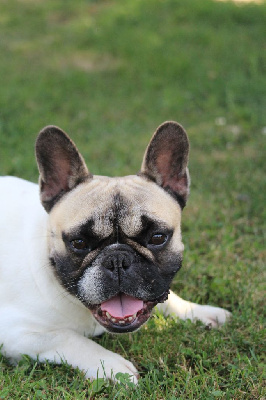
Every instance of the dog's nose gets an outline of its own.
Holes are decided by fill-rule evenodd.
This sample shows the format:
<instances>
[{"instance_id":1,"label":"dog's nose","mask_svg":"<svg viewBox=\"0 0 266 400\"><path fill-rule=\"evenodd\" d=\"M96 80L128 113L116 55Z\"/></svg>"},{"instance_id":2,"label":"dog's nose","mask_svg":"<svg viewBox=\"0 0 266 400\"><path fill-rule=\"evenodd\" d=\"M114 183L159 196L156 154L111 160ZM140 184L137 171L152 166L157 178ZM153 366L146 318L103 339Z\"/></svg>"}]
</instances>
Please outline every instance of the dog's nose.
<instances>
[{"instance_id":1,"label":"dog's nose","mask_svg":"<svg viewBox=\"0 0 266 400\"><path fill-rule=\"evenodd\" d=\"M103 267L113 272L114 271L118 271L122 269L127 270L132 264L133 259L133 255L127 252L123 251L115 251L110 254L106 255L106 256L102 262Z\"/></svg>"}]
</instances>

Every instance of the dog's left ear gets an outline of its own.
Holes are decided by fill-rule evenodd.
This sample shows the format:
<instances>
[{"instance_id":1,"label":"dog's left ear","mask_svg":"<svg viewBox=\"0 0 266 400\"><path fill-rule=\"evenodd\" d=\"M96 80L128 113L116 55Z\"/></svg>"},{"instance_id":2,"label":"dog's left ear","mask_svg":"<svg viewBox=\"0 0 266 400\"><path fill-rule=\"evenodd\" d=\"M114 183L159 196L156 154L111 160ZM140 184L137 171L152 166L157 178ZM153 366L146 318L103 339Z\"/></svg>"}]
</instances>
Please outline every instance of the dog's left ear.
<instances>
[{"instance_id":1,"label":"dog's left ear","mask_svg":"<svg viewBox=\"0 0 266 400\"><path fill-rule=\"evenodd\" d=\"M72 140L60 128L53 126L48 126L39 133L36 142L36 157L40 174L39 185L40 183L40 189L41 201L46 211L49 212L57 201L66 193L71 190L79 184L92 177L88 170L86 165L81 155Z\"/></svg>"},{"instance_id":2,"label":"dog's left ear","mask_svg":"<svg viewBox=\"0 0 266 400\"><path fill-rule=\"evenodd\" d=\"M159 126L152 138L146 150L143 161L140 174L147 177L155 182L174 197L178 202L182 208L185 206L189 192L189 174L187 166L188 165L189 143L187 135L183 127L177 123L172 121L170 122L166 122Z\"/></svg>"}]
</instances>

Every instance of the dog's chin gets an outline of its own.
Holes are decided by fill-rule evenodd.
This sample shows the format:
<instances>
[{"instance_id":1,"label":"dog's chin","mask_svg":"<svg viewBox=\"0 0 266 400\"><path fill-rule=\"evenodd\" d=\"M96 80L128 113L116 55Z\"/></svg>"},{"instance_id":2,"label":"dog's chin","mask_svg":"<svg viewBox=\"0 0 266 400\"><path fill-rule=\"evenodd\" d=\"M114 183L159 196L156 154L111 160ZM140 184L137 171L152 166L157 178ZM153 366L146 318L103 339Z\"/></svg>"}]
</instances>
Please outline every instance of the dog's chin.
<instances>
[{"instance_id":1,"label":"dog's chin","mask_svg":"<svg viewBox=\"0 0 266 400\"><path fill-rule=\"evenodd\" d=\"M153 309L158 303L166 300L168 296L168 292L156 300L152 301L146 301L135 299L135 302L139 305L134 309L129 307L128 311L120 314L113 312L111 307L109 308L105 305L109 302L113 301L113 299L122 298L122 296L127 297L133 299L132 297L121 293L115 296L107 301L97 305L88 306L96 320L108 331L114 333L125 333L132 332L140 328L149 318Z\"/></svg>"}]
</instances>

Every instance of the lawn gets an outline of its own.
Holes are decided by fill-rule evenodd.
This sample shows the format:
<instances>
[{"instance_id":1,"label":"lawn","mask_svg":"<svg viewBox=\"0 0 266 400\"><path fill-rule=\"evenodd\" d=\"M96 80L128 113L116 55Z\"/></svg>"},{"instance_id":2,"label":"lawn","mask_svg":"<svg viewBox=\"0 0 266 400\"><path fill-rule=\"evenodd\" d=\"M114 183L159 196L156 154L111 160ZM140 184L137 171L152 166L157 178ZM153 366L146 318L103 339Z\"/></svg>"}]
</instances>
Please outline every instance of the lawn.
<instances>
[{"instance_id":1,"label":"lawn","mask_svg":"<svg viewBox=\"0 0 266 400\"><path fill-rule=\"evenodd\" d=\"M233 314L231 322L217 330L208 330L201 323L193 324L189 321L177 321L157 314L138 332L123 336L103 335L97 342L133 361L140 372L139 386L132 388L123 375L117 385L99 380L92 383L85 380L82 373L68 366L41 365L25 357L17 367L11 366L4 357L0 358L0 398L9 399L209 399L265 399L265 289L265 160L266 114L266 4L219 2L208 0L73 0L0 0L0 173L37 181L38 173L34 158L34 141L39 130L49 124L58 125L70 134L81 150L91 171L96 174L121 175L134 173L139 170L143 153L153 131L165 120L177 120L186 128L191 142L190 167L192 181L190 198L183 215L183 238L185 249L183 268L173 281L173 288L181 297L196 302L228 308Z\"/></svg>"}]
</instances>

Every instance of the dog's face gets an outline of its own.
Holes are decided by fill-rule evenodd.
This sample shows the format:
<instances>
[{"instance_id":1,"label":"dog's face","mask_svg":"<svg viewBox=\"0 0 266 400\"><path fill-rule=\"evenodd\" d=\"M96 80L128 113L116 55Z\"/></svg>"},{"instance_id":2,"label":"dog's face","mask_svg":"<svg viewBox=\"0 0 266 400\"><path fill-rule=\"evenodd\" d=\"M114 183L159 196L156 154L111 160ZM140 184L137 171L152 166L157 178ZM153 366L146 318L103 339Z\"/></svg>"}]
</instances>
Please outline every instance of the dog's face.
<instances>
[{"instance_id":1,"label":"dog's face","mask_svg":"<svg viewBox=\"0 0 266 400\"><path fill-rule=\"evenodd\" d=\"M181 218L181 209L185 204L188 193L189 180L187 167L188 153L188 140L185 132L181 126L171 121L159 127L145 153L141 171L138 175L114 178L91 175L77 149L65 133L55 127L47 127L39 135L36 145L36 154L40 172L41 201L49 215L49 248L50 264L62 285L92 311L95 318L108 330L114 332L129 332L135 330L149 318L152 309L157 303L166 300L172 279L181 266L183 247L180 228Z\"/></svg>"}]
</instances>

